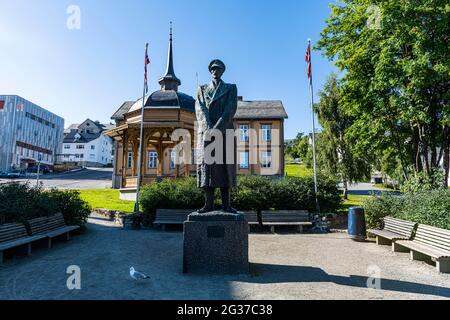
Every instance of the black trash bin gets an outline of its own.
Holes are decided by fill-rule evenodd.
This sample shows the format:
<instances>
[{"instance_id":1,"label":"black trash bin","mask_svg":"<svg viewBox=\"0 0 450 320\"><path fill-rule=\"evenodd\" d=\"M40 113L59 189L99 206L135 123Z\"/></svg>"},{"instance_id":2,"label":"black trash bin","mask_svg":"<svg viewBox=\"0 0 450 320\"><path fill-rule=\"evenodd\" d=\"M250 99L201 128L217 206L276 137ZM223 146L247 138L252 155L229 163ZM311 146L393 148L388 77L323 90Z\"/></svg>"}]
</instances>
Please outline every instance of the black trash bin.
<instances>
[{"instance_id":1,"label":"black trash bin","mask_svg":"<svg viewBox=\"0 0 450 320\"><path fill-rule=\"evenodd\" d=\"M348 214L348 232L350 239L357 241L365 241L367 237L366 231L365 214L364 209L360 207L350 207Z\"/></svg>"}]
</instances>

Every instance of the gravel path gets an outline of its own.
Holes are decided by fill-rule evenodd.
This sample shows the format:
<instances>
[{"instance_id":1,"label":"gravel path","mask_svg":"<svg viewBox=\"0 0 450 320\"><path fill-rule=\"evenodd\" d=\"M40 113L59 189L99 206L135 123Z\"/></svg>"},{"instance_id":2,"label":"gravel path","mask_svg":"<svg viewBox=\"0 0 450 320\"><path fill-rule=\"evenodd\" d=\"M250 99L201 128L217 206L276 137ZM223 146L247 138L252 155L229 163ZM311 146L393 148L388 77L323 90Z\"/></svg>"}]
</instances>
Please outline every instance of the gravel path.
<instances>
[{"instance_id":1,"label":"gravel path","mask_svg":"<svg viewBox=\"0 0 450 320\"><path fill-rule=\"evenodd\" d=\"M32 257L15 258L0 266L0 299L221 299L450 299L450 275L437 273L434 267L423 262L409 261L408 254L392 253L388 247L377 246L373 243L359 243L349 240L345 234L337 233L323 235L269 234L250 234L250 244L251 274L239 276L207 276L183 275L181 271L182 259L182 232L163 232L152 230L124 230L95 215L90 221L88 234L74 237L70 242L56 242L53 249L35 249ZM66 286L66 267L77 264L81 269L81 290L68 290ZM381 272L381 290L367 289L368 270L376 268ZM129 277L128 272L130 265L150 275L151 280L137 283Z\"/></svg>"}]
</instances>

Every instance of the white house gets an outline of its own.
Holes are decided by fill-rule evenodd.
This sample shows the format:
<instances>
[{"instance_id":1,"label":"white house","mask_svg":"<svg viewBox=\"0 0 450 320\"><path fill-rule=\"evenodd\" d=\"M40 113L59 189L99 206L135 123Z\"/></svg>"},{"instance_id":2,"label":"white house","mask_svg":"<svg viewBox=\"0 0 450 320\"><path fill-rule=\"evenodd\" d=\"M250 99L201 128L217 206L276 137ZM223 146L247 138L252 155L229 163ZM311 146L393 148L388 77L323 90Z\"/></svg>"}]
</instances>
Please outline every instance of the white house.
<instances>
[{"instance_id":1,"label":"white house","mask_svg":"<svg viewBox=\"0 0 450 320\"><path fill-rule=\"evenodd\" d=\"M93 121L88 119L79 125L72 125L66 130L63 143L63 150L61 160L64 163L68 163L83 166L88 166L99 167L112 164L113 156L113 142L111 138L102 133L107 129L107 125L100 124L98 121Z\"/></svg>"}]
</instances>

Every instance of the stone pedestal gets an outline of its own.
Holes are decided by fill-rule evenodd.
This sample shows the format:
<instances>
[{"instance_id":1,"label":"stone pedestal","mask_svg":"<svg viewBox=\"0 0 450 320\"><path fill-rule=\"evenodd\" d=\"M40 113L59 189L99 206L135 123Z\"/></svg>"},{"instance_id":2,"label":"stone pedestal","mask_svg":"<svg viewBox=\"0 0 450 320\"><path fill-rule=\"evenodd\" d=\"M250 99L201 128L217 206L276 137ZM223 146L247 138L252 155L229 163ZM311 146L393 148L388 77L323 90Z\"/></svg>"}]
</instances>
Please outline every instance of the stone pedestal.
<instances>
[{"instance_id":1,"label":"stone pedestal","mask_svg":"<svg viewBox=\"0 0 450 320\"><path fill-rule=\"evenodd\" d=\"M248 224L245 218L244 214L230 214L218 211L205 214L192 213L187 220L184 224L183 273L210 274L245 274L249 272L248 246Z\"/></svg>"}]
</instances>

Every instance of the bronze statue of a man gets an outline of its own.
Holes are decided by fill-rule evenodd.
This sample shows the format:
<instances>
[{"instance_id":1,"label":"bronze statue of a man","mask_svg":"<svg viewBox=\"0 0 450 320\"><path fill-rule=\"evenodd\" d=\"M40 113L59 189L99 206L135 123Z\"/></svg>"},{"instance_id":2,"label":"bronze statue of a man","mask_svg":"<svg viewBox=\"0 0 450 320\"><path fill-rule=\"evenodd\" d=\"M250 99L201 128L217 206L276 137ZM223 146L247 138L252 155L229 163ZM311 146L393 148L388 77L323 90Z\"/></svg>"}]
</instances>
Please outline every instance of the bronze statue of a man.
<instances>
[{"instance_id":1,"label":"bronze statue of a man","mask_svg":"<svg viewBox=\"0 0 450 320\"><path fill-rule=\"evenodd\" d=\"M233 119L237 109L237 88L235 84L228 84L223 82L221 78L226 68L225 64L219 60L213 60L209 65L209 70L212 76L212 80L209 84L198 87L196 103L196 114L198 126L197 153L197 176L198 186L204 189L205 201L204 207L197 212L204 213L214 211L214 194L215 188L220 188L222 197L222 208L224 212L231 213L238 213L231 206L230 196L232 188L236 186L236 167L234 162L227 161L227 155L230 151L234 154L234 142L227 147L226 131L230 129L234 131ZM223 157L223 161L207 161L205 151L209 145L215 141L210 135L221 134L222 139L218 139L221 145L219 154L222 153Z\"/></svg>"}]
</instances>

